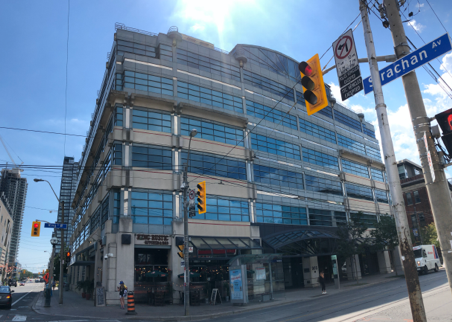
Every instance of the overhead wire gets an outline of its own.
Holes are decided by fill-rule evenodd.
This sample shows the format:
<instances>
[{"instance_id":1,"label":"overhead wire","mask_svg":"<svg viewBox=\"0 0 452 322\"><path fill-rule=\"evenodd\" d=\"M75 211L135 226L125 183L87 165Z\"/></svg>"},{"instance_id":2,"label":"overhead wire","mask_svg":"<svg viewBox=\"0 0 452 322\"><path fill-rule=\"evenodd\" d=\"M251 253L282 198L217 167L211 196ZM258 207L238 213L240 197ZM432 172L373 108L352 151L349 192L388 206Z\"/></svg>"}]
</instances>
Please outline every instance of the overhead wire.
<instances>
[{"instance_id":1,"label":"overhead wire","mask_svg":"<svg viewBox=\"0 0 452 322\"><path fill-rule=\"evenodd\" d=\"M426 0L431 9L438 20L446 32L447 34L448 32L441 20L439 18L435 11L431 5L429 1L430 0Z\"/></svg>"}]
</instances>

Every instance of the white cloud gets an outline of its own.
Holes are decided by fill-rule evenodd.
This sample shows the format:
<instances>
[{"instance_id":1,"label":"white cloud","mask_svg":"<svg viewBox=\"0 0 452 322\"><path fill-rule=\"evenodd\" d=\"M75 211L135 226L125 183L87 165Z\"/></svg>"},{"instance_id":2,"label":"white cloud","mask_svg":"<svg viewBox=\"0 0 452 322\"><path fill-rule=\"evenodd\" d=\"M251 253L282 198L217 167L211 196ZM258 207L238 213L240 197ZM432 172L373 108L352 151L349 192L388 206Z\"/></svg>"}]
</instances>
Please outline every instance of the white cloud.
<instances>
[{"instance_id":1,"label":"white cloud","mask_svg":"<svg viewBox=\"0 0 452 322\"><path fill-rule=\"evenodd\" d=\"M419 23L415 20L412 20L409 22L414 29L418 32L420 33L421 32L425 29L425 26Z\"/></svg>"},{"instance_id":2,"label":"white cloud","mask_svg":"<svg viewBox=\"0 0 452 322\"><path fill-rule=\"evenodd\" d=\"M350 109L356 113L363 113L372 119L373 118L375 117L375 112L374 108L370 107L370 108L363 107L362 105L356 104L352 104L348 99L344 101L341 100L341 95L339 86L332 82L329 85L333 95L336 99L338 103ZM362 94L360 93L356 94L362 96Z\"/></svg>"},{"instance_id":3,"label":"white cloud","mask_svg":"<svg viewBox=\"0 0 452 322\"><path fill-rule=\"evenodd\" d=\"M419 8L424 7L424 3L416 3L415 6L417 8Z\"/></svg>"},{"instance_id":4,"label":"white cloud","mask_svg":"<svg viewBox=\"0 0 452 322\"><path fill-rule=\"evenodd\" d=\"M205 27L206 26L196 23L194 25L190 27L190 31L195 32L199 31L197 30L201 31L204 31Z\"/></svg>"}]
</instances>

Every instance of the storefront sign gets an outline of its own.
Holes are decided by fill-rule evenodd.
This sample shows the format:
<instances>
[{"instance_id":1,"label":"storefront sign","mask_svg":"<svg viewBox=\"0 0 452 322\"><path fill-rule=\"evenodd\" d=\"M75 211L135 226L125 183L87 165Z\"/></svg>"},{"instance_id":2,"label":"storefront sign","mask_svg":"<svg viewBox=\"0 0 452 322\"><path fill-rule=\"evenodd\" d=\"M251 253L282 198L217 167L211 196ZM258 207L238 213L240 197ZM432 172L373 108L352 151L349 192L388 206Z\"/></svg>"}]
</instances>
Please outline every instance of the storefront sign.
<instances>
[{"instance_id":1,"label":"storefront sign","mask_svg":"<svg viewBox=\"0 0 452 322\"><path fill-rule=\"evenodd\" d=\"M136 234L136 244L153 245L157 246L161 245L162 246L166 246L171 245L171 238L167 235L140 234Z\"/></svg>"}]
</instances>

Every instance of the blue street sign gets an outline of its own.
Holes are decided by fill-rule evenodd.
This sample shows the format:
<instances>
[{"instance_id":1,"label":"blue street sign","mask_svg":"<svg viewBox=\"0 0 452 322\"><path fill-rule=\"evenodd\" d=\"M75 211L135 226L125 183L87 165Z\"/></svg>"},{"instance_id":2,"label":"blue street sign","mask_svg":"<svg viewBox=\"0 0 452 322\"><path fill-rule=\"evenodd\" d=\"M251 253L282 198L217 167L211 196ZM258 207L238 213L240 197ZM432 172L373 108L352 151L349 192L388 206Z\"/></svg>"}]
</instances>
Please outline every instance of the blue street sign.
<instances>
[{"instance_id":1,"label":"blue street sign","mask_svg":"<svg viewBox=\"0 0 452 322\"><path fill-rule=\"evenodd\" d=\"M44 227L47 228L66 229L67 229L67 224L50 223L45 223Z\"/></svg>"},{"instance_id":2,"label":"blue street sign","mask_svg":"<svg viewBox=\"0 0 452 322\"><path fill-rule=\"evenodd\" d=\"M452 45L448 33L447 33L442 36L429 43L398 60L379 71L382 86L387 84L396 79L412 71L438 57L452 50ZM363 80L365 95L373 91L372 81L370 76Z\"/></svg>"}]
</instances>

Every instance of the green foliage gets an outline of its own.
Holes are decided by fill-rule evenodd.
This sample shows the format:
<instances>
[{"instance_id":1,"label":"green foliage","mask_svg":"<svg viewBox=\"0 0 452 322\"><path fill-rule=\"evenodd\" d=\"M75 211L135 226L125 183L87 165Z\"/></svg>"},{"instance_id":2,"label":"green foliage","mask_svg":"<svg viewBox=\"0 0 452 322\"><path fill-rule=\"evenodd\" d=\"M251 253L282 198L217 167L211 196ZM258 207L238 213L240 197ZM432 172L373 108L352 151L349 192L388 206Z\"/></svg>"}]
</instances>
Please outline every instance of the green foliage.
<instances>
[{"instance_id":1,"label":"green foliage","mask_svg":"<svg viewBox=\"0 0 452 322\"><path fill-rule=\"evenodd\" d=\"M375 228L371 233L372 238L374 238L374 244L372 248L377 251L388 250L392 251L399 245L399 241L398 237L396 224L395 219L391 216L387 215L385 216L380 216L380 222L376 223Z\"/></svg>"},{"instance_id":2,"label":"green foliage","mask_svg":"<svg viewBox=\"0 0 452 322\"><path fill-rule=\"evenodd\" d=\"M421 228L421 233L424 244L429 245L434 245L438 248L440 248L438 237L435 224L431 222L431 224Z\"/></svg>"}]
</instances>

